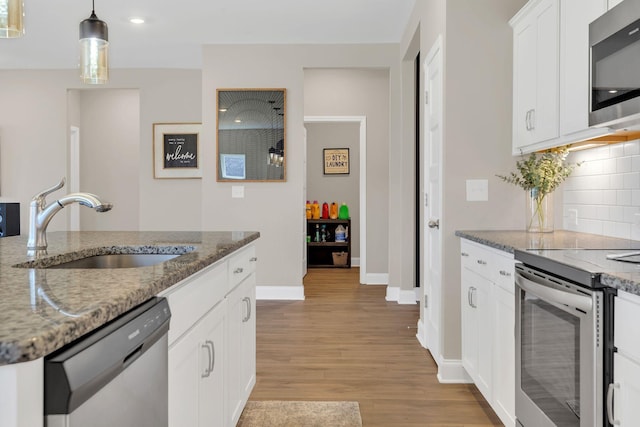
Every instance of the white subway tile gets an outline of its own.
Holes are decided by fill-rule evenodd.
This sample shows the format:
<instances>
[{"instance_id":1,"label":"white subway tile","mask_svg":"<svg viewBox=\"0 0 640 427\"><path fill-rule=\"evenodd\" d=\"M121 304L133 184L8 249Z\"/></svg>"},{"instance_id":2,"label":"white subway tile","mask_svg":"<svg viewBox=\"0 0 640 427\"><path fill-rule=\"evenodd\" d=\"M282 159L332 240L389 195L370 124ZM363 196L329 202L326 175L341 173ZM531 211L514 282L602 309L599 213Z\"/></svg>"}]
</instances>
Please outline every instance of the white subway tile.
<instances>
[{"instance_id":1,"label":"white subway tile","mask_svg":"<svg viewBox=\"0 0 640 427\"><path fill-rule=\"evenodd\" d=\"M610 220L610 216L609 211L610 213L610 207L605 205L603 206L597 206L596 208L596 212L595 219L604 220Z\"/></svg>"},{"instance_id":2,"label":"white subway tile","mask_svg":"<svg viewBox=\"0 0 640 427\"><path fill-rule=\"evenodd\" d=\"M632 171L637 172L639 172L640 170L640 156L633 156L632 159Z\"/></svg>"},{"instance_id":3,"label":"white subway tile","mask_svg":"<svg viewBox=\"0 0 640 427\"><path fill-rule=\"evenodd\" d=\"M610 154L609 152L609 157L614 158L624 157L624 146L623 142L618 144L611 145L609 146Z\"/></svg>"},{"instance_id":4,"label":"white subway tile","mask_svg":"<svg viewBox=\"0 0 640 427\"><path fill-rule=\"evenodd\" d=\"M640 214L640 207L624 207L624 222L627 223L631 224L635 223L636 219L636 214Z\"/></svg>"},{"instance_id":5,"label":"white subway tile","mask_svg":"<svg viewBox=\"0 0 640 427\"><path fill-rule=\"evenodd\" d=\"M632 141L624 143L624 155L627 156L640 154L640 149L639 140L634 140L636 141Z\"/></svg>"},{"instance_id":6,"label":"white subway tile","mask_svg":"<svg viewBox=\"0 0 640 427\"><path fill-rule=\"evenodd\" d=\"M621 206L612 206L610 209L610 220L616 222L623 222L624 220L624 208Z\"/></svg>"},{"instance_id":7,"label":"white subway tile","mask_svg":"<svg viewBox=\"0 0 640 427\"><path fill-rule=\"evenodd\" d=\"M627 173L632 171L632 158L628 156L627 157L623 157L619 158L618 157L616 161L617 163L616 170L617 168L617 173Z\"/></svg>"},{"instance_id":8,"label":"white subway tile","mask_svg":"<svg viewBox=\"0 0 640 427\"><path fill-rule=\"evenodd\" d=\"M614 236L615 237L626 239L630 239L631 237L631 224L627 223L616 223L615 229Z\"/></svg>"},{"instance_id":9,"label":"white subway tile","mask_svg":"<svg viewBox=\"0 0 640 427\"><path fill-rule=\"evenodd\" d=\"M632 190L616 190L617 192L617 200L616 204L619 206L631 206L632 204Z\"/></svg>"},{"instance_id":10,"label":"white subway tile","mask_svg":"<svg viewBox=\"0 0 640 427\"><path fill-rule=\"evenodd\" d=\"M611 205L615 205L617 202L617 193L615 189L611 189L613 190L606 190L602 191L602 203L598 203L600 204ZM611 188L617 188L612 185Z\"/></svg>"},{"instance_id":11,"label":"white subway tile","mask_svg":"<svg viewBox=\"0 0 640 427\"><path fill-rule=\"evenodd\" d=\"M636 189L640 188L640 172L633 172L631 173L627 173L623 174L624 186L623 188L628 189Z\"/></svg>"},{"instance_id":12,"label":"white subway tile","mask_svg":"<svg viewBox=\"0 0 640 427\"><path fill-rule=\"evenodd\" d=\"M632 224L631 227L631 239L634 240L640 240L640 226L638 225Z\"/></svg>"},{"instance_id":13,"label":"white subway tile","mask_svg":"<svg viewBox=\"0 0 640 427\"><path fill-rule=\"evenodd\" d=\"M602 173L607 174L612 174L617 172L616 165L617 167L617 160L613 158L608 158L610 159L606 159L602 160L603 164L603 166ZM640 159L640 156L637 157Z\"/></svg>"},{"instance_id":14,"label":"white subway tile","mask_svg":"<svg viewBox=\"0 0 640 427\"><path fill-rule=\"evenodd\" d=\"M609 184L611 189L620 189L624 188L624 175L622 174L613 174L608 176L610 176L610 184Z\"/></svg>"},{"instance_id":15,"label":"white subway tile","mask_svg":"<svg viewBox=\"0 0 640 427\"><path fill-rule=\"evenodd\" d=\"M640 190L632 190L632 205L635 206L640 206Z\"/></svg>"}]
</instances>

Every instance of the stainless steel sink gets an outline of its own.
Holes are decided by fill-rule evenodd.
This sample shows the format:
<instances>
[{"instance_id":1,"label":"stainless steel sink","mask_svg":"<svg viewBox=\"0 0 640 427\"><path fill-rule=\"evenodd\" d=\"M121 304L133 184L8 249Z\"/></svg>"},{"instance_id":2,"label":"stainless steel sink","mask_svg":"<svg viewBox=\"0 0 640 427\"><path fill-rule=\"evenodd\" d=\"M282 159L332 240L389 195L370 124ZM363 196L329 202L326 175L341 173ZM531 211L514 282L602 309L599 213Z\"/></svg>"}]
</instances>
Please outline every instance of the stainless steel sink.
<instances>
[{"instance_id":1,"label":"stainless steel sink","mask_svg":"<svg viewBox=\"0 0 640 427\"><path fill-rule=\"evenodd\" d=\"M104 254L83 258L46 267L52 269L80 269L121 268L131 268L151 266L170 260L179 256L179 254Z\"/></svg>"}]
</instances>

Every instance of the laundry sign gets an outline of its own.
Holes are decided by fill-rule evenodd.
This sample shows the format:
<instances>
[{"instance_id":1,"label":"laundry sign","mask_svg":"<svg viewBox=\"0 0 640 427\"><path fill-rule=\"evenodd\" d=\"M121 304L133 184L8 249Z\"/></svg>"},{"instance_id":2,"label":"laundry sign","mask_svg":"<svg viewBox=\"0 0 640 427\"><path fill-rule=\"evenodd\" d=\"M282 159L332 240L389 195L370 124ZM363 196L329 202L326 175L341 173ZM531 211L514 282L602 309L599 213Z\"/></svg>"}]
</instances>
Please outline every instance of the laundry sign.
<instances>
[{"instance_id":1,"label":"laundry sign","mask_svg":"<svg viewBox=\"0 0 640 427\"><path fill-rule=\"evenodd\" d=\"M350 174L349 155L349 148L325 148L323 151L324 165L323 170L325 175L334 174Z\"/></svg>"}]
</instances>

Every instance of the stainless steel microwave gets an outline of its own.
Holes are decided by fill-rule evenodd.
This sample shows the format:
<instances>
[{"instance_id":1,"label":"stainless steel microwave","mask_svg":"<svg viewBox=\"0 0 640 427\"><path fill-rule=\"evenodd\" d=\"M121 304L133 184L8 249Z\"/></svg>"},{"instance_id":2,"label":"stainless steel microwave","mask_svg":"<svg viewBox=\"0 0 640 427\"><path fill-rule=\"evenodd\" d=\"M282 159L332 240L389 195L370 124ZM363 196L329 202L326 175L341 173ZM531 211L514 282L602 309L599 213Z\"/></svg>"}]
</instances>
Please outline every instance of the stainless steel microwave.
<instances>
[{"instance_id":1,"label":"stainless steel microwave","mask_svg":"<svg viewBox=\"0 0 640 427\"><path fill-rule=\"evenodd\" d=\"M590 59L590 93L589 126L607 126L613 129L640 129L640 0L625 0L604 14L589 25Z\"/></svg>"}]
</instances>

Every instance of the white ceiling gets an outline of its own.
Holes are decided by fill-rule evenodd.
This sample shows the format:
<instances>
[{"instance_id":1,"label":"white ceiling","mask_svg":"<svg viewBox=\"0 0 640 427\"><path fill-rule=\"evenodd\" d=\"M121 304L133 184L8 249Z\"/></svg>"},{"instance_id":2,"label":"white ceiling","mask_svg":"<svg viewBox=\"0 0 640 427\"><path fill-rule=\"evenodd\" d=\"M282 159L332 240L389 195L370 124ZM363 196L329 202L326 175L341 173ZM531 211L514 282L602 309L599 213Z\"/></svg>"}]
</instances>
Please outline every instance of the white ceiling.
<instances>
[{"instance_id":1,"label":"white ceiling","mask_svg":"<svg viewBox=\"0 0 640 427\"><path fill-rule=\"evenodd\" d=\"M201 68L201 46L205 44L308 44L395 43L399 42L411 11L416 0L142 0L95 0L95 14L109 25L110 68ZM91 14L91 0L24 0L26 35L17 39L0 39L0 69L62 69L75 68L78 63L78 24ZM135 25L128 22L133 15L146 18L146 24Z\"/></svg>"}]
</instances>

